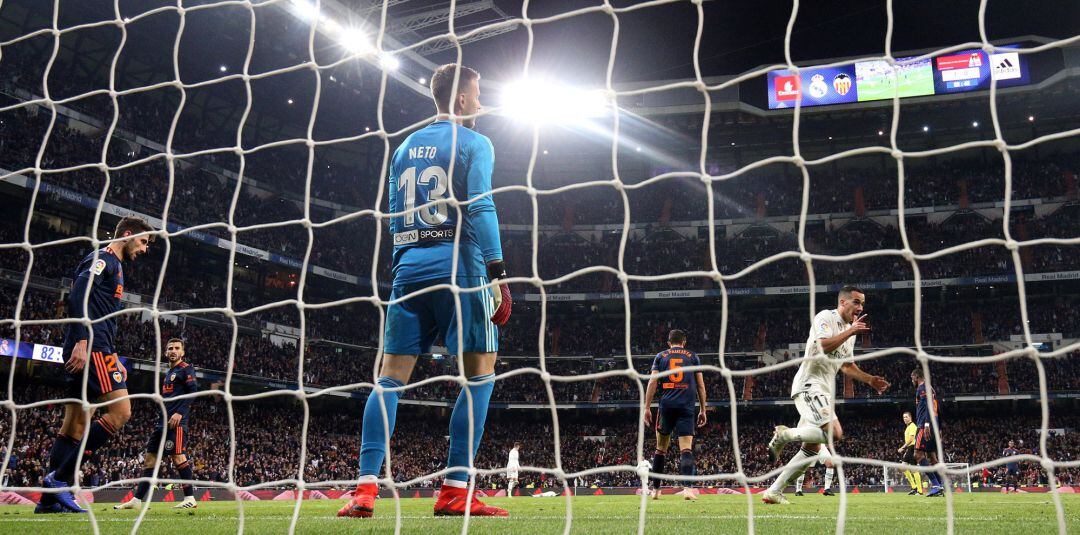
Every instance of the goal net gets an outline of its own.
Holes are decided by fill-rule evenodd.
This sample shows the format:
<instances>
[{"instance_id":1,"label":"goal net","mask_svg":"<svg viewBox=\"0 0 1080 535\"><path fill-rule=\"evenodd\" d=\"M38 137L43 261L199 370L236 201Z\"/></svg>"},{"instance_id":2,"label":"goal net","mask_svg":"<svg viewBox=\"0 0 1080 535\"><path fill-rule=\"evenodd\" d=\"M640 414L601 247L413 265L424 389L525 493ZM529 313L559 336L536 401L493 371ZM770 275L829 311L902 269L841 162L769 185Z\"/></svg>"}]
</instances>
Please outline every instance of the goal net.
<instances>
[{"instance_id":1,"label":"goal net","mask_svg":"<svg viewBox=\"0 0 1080 535\"><path fill-rule=\"evenodd\" d=\"M59 402L76 402L87 412L106 410L106 404L48 389L49 396L27 396L19 360L57 367L56 333L77 322L89 327L105 319L40 313L40 302L67 295L58 284L85 254L114 242L108 231L120 215L142 215L154 226L156 266L127 274L144 289L118 313L120 345L145 335L137 348L150 362L129 367L150 377L130 395L148 422L166 414L161 382L165 333L187 334L212 323L225 330L193 343L223 344L218 374L188 398L221 412L222 434L202 438L216 443L220 479L199 473L193 482L170 475L164 439L159 442L151 484L189 484L233 494L243 527L245 497L268 487L294 491L289 530L293 532L313 491L350 490L356 483L354 468L332 471L331 455L310 459L320 442L358 434L323 425L321 403L336 396L386 390L376 383L391 277L390 217L385 180L392 150L410 133L434 119L405 113L423 97L433 64L423 53L450 49L451 60L470 64L470 42L511 31L527 36L514 73L558 79L530 64L542 28L585 17L611 26L603 81L586 88L567 78L542 95L534 84L524 104L509 98L488 105L481 120L506 120L525 109L526 123L515 146L493 136L499 156L520 159L522 175L496 176L492 192L502 224L517 316L503 335L536 359L495 376L495 388L510 384L540 392L528 402L551 414L542 442L551 462L521 465L520 473L545 476L547 487L568 488L606 475L644 490L652 476L696 487L723 487L747 494L746 516L751 533L759 503L752 497L782 472L765 461L763 446L740 438L761 436L746 402L749 383L777 381L780 401L802 358L731 350L732 332L747 333L747 319L733 303L770 279L802 299L791 319L798 344L817 311L831 307L840 265L887 260L911 275L887 288L910 288L908 343L872 347L848 360L869 369L888 358L921 368L929 388L946 381L934 370L1020 361L1032 365L1041 418L1037 445L1018 457L1044 473L1060 531L1067 529L1056 473L1077 464L1052 455L1046 364L1080 349L1073 341L1043 351L1031 328L1023 254L1035 247L1080 246L1074 225L1067 236L1024 239L1014 226L1015 154L1076 136L1077 130L1050 131L1016 143L1006 137L1000 116L998 78L991 77L986 102L990 119L980 140L926 146L902 145L902 100L912 64L965 51L1024 57L1076 44L1078 37L1006 48L988 38L985 0L977 13L981 38L904 58L894 56L892 2L881 54L863 56L891 108L879 134L883 143L817 154L804 148L812 83L789 100L790 141L780 154L742 159L714 154L739 138L711 121L724 92L779 70L799 76L792 44L801 5L794 2L783 38L784 61L721 80L701 71L707 2L603 3L551 13L524 1L519 15L463 22L485 2L451 2L420 14L398 11L399 1L306 0L134 2L96 2L68 16L68 2L28 2L43 23L0 39L0 72L21 74L3 81L0 115L35 125L21 139L5 138L0 151L29 151L24 164L0 167L0 182L25 192L28 201L0 247L0 254L20 259L1 326L11 343L3 401L6 417L0 491L42 492L41 484L21 484L10 478L36 415ZM926 343L930 307L922 293L944 257L990 249L1003 257L1019 318L1014 346L989 355L946 353ZM913 245L909 170L919 162L975 149L998 152L1001 180L994 235L936 249ZM642 419L647 380L700 371L720 386L710 418L721 422L723 441L698 447L730 449L731 467L684 476L649 472L653 432ZM898 246L820 253L821 217L815 217L817 174L846 159L885 157ZM689 80L623 85L614 73L620 43L634 40L620 30L620 21L677 3L696 31L688 61L696 74ZM634 354L652 352L661 341L658 321L640 322L636 298L650 292L663 299L713 299L702 365L655 372ZM728 262L739 246L726 204L752 202L731 192L770 175L780 165L796 207L787 224L793 238L738 265ZM643 141L626 138L638 120L634 106L675 91L694 94L699 115L679 138L690 147L689 169L664 161L627 163L643 152ZM668 184L694 185L674 200L703 205L703 223L693 226L698 255L672 269L648 269L648 244L638 239L647 224L672 221L672 198L646 198ZM636 400L628 436L602 430L590 447L592 466L568 465L565 441L603 425L582 423L569 397L598 408L616 383ZM606 146L597 179L549 159L545 143L563 134L543 123L585 120ZM297 459L285 470L261 473L251 465L251 449L260 446L259 426L270 425L258 403L292 402L288 417ZM393 442L380 484L394 492L378 511L403 527L402 491L436 485L448 469L418 464ZM575 329L551 311L562 298L583 308L579 323L618 348L584 370L557 358L559 334ZM420 406L450 407L467 380L459 356L451 356L400 390ZM843 533L853 473L879 473L890 488L905 465L875 457L850 456L830 438L840 491L837 531ZM600 192L616 207L581 244L543 249L550 235L604 210L600 204L555 211L551 205ZM999 456L980 464L946 463L920 469L946 477L947 530L954 532L954 492L972 490L970 472L1006 463ZM200 268L198 256L177 264L174 251L226 250L227 260L211 262L217 276L181 282L177 271ZM74 228L41 208L66 201L90 210L87 228ZM75 493L132 487L146 478L125 476L74 482ZM452 192L409 213L465 212L472 201ZM470 457L470 492L506 471ZM220 56L206 36L218 20L235 30ZM399 33L436 19L440 31L402 41ZM246 295L260 286L288 291L290 296L261 302ZM92 60L79 40L94 32L108 45ZM139 39L164 43L164 55L136 55ZM562 499L567 533L574 527L577 498ZM82 69L91 85L52 82ZM649 504L642 491L636 527L643 533ZM450 285L456 303L479 289ZM516 87L492 75L489 86L512 92ZM428 429L403 429L414 437L444 436ZM89 140L73 155L65 139ZM357 110L325 106L325 102L355 102ZM950 437L934 413L934 436ZM623 318L600 326L589 315ZM337 114L347 116L351 125L328 124ZM654 220L637 221L634 214L656 212ZM611 451L631 434L628 451ZM89 510L96 533L102 513Z\"/></svg>"},{"instance_id":2,"label":"goal net","mask_svg":"<svg viewBox=\"0 0 1080 535\"><path fill-rule=\"evenodd\" d=\"M970 468L968 463L945 463L945 468L951 476L950 480L952 489L957 491L968 492L972 492L972 485ZM898 468L889 466L883 466L882 482L885 492L893 492L907 490L914 490L906 480L904 473L905 467ZM929 485L924 484L924 492Z\"/></svg>"}]
</instances>

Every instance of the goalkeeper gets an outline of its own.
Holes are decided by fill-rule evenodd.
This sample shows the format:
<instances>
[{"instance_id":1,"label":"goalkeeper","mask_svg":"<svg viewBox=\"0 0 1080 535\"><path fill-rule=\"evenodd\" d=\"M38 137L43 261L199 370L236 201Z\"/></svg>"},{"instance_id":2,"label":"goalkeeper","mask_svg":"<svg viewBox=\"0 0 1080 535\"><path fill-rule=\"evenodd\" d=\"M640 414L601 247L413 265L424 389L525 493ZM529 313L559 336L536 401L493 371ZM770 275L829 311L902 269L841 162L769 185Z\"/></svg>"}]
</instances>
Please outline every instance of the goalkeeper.
<instances>
[{"instance_id":1,"label":"goalkeeper","mask_svg":"<svg viewBox=\"0 0 1080 535\"><path fill-rule=\"evenodd\" d=\"M438 115L433 123L410 135L394 153L389 172L390 231L393 235L393 286L386 318L384 356L377 383L386 390L369 394L363 417L359 483L350 502L338 512L338 516L371 517L378 488L376 480L386 457L389 436L393 435L398 403L419 355L428 352L437 338L444 339L451 355L461 351L470 402L463 388L450 418L448 469L435 505L435 515L507 516L507 510L485 505L467 492L469 465L478 452L493 389L499 325L504 325L510 316L511 300L507 285L497 283L506 276L494 203L490 193L494 158L491 140L475 131L475 117L481 110L478 72L449 63L436 69L430 83ZM459 310L454 293L448 289L431 290L431 286L450 284L456 272L455 282L462 287ZM468 202L459 208L449 205L451 198ZM491 282L491 288L477 289ZM459 247L455 257L455 237Z\"/></svg>"}]
</instances>

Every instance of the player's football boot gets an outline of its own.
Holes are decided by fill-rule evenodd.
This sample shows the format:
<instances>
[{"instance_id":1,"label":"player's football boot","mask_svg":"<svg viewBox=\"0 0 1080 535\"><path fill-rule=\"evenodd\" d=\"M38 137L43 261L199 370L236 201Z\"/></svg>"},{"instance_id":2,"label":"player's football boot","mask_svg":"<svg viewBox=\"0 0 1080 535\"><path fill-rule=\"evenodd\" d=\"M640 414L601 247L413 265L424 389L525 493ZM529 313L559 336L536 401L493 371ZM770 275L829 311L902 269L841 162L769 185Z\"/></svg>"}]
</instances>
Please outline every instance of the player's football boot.
<instances>
[{"instance_id":1,"label":"player's football boot","mask_svg":"<svg viewBox=\"0 0 1080 535\"><path fill-rule=\"evenodd\" d=\"M683 489L680 493L684 500L691 501L696 501L698 498L698 493L693 489L688 487Z\"/></svg>"},{"instance_id":2,"label":"player's football boot","mask_svg":"<svg viewBox=\"0 0 1080 535\"><path fill-rule=\"evenodd\" d=\"M57 514L68 513L68 510L55 501L51 503L45 503L44 500L37 504L34 510L34 514Z\"/></svg>"},{"instance_id":3,"label":"player's football boot","mask_svg":"<svg viewBox=\"0 0 1080 535\"><path fill-rule=\"evenodd\" d=\"M762 502L766 504L776 504L787 505L791 503L782 493L769 490L762 493Z\"/></svg>"},{"instance_id":4,"label":"player's football boot","mask_svg":"<svg viewBox=\"0 0 1080 535\"><path fill-rule=\"evenodd\" d=\"M142 501L138 498L133 497L127 501L114 506L113 507L114 510L124 510L137 509L142 506Z\"/></svg>"},{"instance_id":5,"label":"player's football boot","mask_svg":"<svg viewBox=\"0 0 1080 535\"><path fill-rule=\"evenodd\" d=\"M505 517L510 515L505 509L487 505L480 501L474 492L471 501L467 501L467 489L443 485L440 491L439 496L434 507L434 515L439 516L463 516L468 509L470 516L490 516Z\"/></svg>"},{"instance_id":6,"label":"player's football boot","mask_svg":"<svg viewBox=\"0 0 1080 535\"><path fill-rule=\"evenodd\" d=\"M649 490L649 496L654 500L659 500L662 495L662 489L659 485Z\"/></svg>"},{"instance_id":7,"label":"player's football boot","mask_svg":"<svg viewBox=\"0 0 1080 535\"><path fill-rule=\"evenodd\" d=\"M76 513L86 513L87 511L78 505L72 492L68 491L62 491L54 494L56 501L65 509L69 512ZM57 488L68 487L67 483L60 481L55 478L55 472L51 472L43 479L43 485L48 488Z\"/></svg>"},{"instance_id":8,"label":"player's football boot","mask_svg":"<svg viewBox=\"0 0 1080 535\"><path fill-rule=\"evenodd\" d=\"M830 489L826 489L821 493L825 496L835 496L835 495Z\"/></svg>"},{"instance_id":9,"label":"player's football boot","mask_svg":"<svg viewBox=\"0 0 1080 535\"><path fill-rule=\"evenodd\" d=\"M373 513L375 500L378 493L378 489L377 485L373 483L358 485L352 497L348 503L338 511L337 516L342 517L367 518L371 517Z\"/></svg>"},{"instance_id":10,"label":"player's football boot","mask_svg":"<svg viewBox=\"0 0 1080 535\"><path fill-rule=\"evenodd\" d=\"M782 425L779 425L774 428L774 434L768 444L770 456L770 460L774 462L778 459L781 451L786 443L781 436L790 428Z\"/></svg>"},{"instance_id":11,"label":"player's football boot","mask_svg":"<svg viewBox=\"0 0 1080 535\"><path fill-rule=\"evenodd\" d=\"M927 493L926 497L935 497L944 495L944 491L942 487L935 486L931 488L929 492Z\"/></svg>"},{"instance_id":12,"label":"player's football boot","mask_svg":"<svg viewBox=\"0 0 1080 535\"><path fill-rule=\"evenodd\" d=\"M185 497L183 501L173 506L172 509L195 509L198 505L193 496L188 496L190 497Z\"/></svg>"},{"instance_id":13,"label":"player's football boot","mask_svg":"<svg viewBox=\"0 0 1080 535\"><path fill-rule=\"evenodd\" d=\"M794 494L795 496L800 497L804 496L804 494L802 490L797 490Z\"/></svg>"},{"instance_id":14,"label":"player's football boot","mask_svg":"<svg viewBox=\"0 0 1080 535\"><path fill-rule=\"evenodd\" d=\"M911 495L915 495L919 494L919 491L917 489L913 489L908 492L907 494L910 496Z\"/></svg>"}]
</instances>

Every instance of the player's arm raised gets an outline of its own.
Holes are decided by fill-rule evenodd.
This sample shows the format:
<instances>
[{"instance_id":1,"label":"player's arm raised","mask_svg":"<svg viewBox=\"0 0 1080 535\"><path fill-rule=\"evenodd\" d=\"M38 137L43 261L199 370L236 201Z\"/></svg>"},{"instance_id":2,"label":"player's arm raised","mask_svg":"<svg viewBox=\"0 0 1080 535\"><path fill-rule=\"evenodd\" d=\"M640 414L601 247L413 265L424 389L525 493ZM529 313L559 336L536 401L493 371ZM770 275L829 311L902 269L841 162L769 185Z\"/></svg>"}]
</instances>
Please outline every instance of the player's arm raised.
<instances>
[{"instance_id":1,"label":"player's arm raised","mask_svg":"<svg viewBox=\"0 0 1080 535\"><path fill-rule=\"evenodd\" d=\"M822 350L827 353L833 352L843 344L850 337L865 333L870 332L870 327L864 322L867 315L863 315L856 318L848 328L836 335L820 339Z\"/></svg>"},{"instance_id":2,"label":"player's arm raised","mask_svg":"<svg viewBox=\"0 0 1080 535\"><path fill-rule=\"evenodd\" d=\"M870 374L862 370L854 363L849 362L842 365L840 369L845 374L855 379L868 385L876 390L881 395L891 384L883 377Z\"/></svg>"},{"instance_id":3,"label":"player's arm raised","mask_svg":"<svg viewBox=\"0 0 1080 535\"><path fill-rule=\"evenodd\" d=\"M507 285L497 282L507 277L501 246L501 241L496 210L491 193L491 179L493 171L494 153L490 140L483 138L481 142L472 145L468 153L469 165L467 180L468 188L468 197L471 202L467 206L467 212L476 234L485 264L489 281L493 283L492 290L494 302L494 312L490 320L497 325L504 325L510 317L512 302L511 294Z\"/></svg>"}]
</instances>

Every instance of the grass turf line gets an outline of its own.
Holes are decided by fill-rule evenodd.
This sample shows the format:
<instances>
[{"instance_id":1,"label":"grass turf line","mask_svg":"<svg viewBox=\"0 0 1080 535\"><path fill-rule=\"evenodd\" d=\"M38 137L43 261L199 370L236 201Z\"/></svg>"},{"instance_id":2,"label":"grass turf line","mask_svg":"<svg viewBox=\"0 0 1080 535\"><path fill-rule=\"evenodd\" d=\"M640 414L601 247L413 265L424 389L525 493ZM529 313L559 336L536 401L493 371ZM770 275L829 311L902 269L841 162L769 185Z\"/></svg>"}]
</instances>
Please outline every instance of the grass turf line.
<instances>
[{"instance_id":1,"label":"grass turf line","mask_svg":"<svg viewBox=\"0 0 1080 535\"><path fill-rule=\"evenodd\" d=\"M954 494L955 526L957 533L1057 533L1057 524L1051 497L1046 494L1003 495L996 493ZM937 533L945 531L945 501L897 494L867 494L848 495L846 533L886 533L909 534L913 532ZM647 502L646 533L747 533L747 499L740 495L704 495L696 502L687 502L676 496L666 496L658 502ZM835 531L840 498L809 494L801 498L791 496L791 506L764 506L754 497L755 533L831 533ZM152 506L138 532L157 534L212 535L237 533L239 518L236 502L207 502L194 511L172 511L170 503ZM562 533L565 525L565 498L521 498L485 500L510 510L511 518L472 518L470 531L478 533ZM573 533L606 534L636 533L640 498L632 496L573 497ZM375 519L342 519L334 517L343 500L316 500L303 502L297 526L297 533L386 533L394 531L394 500L378 500ZM61 533L65 535L92 532L88 516L34 515L30 506L0 506L0 534ZM433 499L401 499L402 533L429 535L461 533L461 518L435 518L432 514ZM244 502L244 528L247 533L284 533L288 529L295 502ZM113 511L111 503L94 504L94 511L102 534L130 533L139 511ZM1068 532L1080 532L1080 495L1062 495Z\"/></svg>"}]
</instances>

